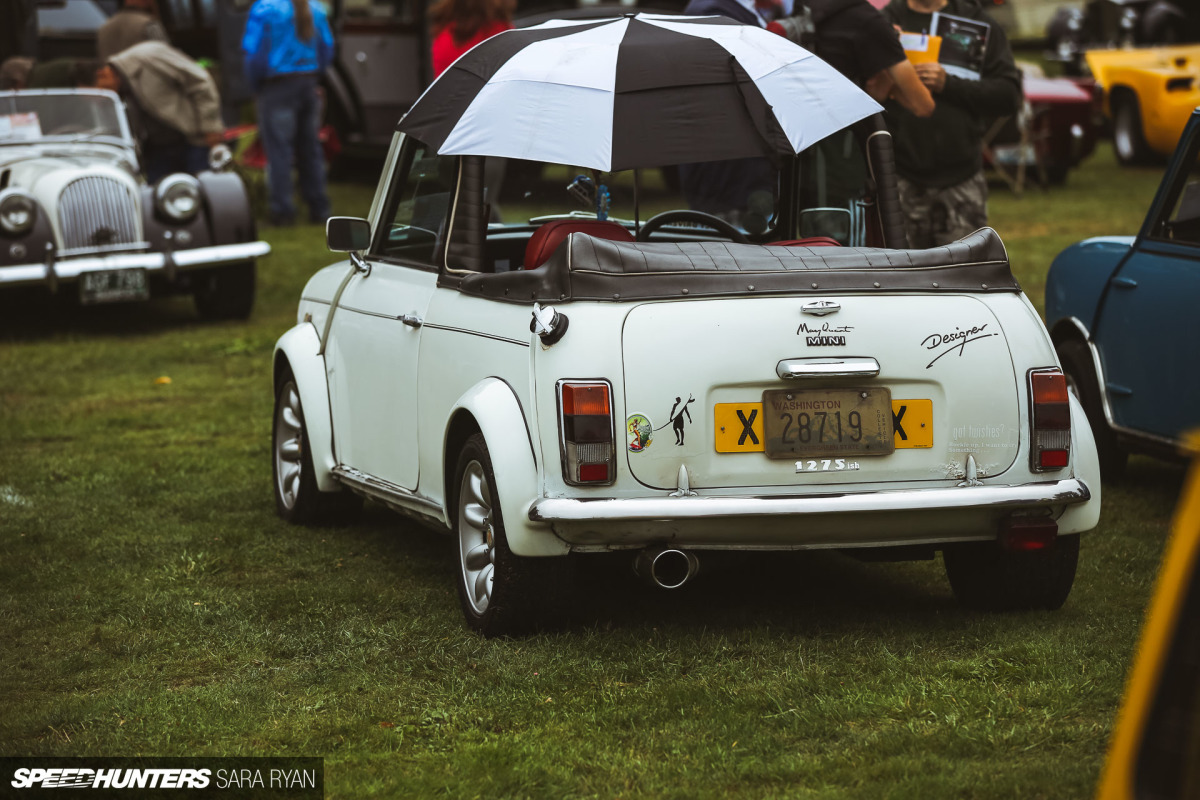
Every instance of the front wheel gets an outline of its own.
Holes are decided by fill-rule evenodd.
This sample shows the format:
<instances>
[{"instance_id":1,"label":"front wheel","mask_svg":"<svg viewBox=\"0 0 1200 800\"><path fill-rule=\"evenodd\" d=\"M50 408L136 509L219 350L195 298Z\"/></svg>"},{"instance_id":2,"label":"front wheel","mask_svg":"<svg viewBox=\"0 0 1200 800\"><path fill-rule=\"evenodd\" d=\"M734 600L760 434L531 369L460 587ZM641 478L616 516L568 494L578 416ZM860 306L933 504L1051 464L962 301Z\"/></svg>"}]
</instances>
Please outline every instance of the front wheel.
<instances>
[{"instance_id":1,"label":"front wheel","mask_svg":"<svg viewBox=\"0 0 1200 800\"><path fill-rule=\"evenodd\" d=\"M250 314L255 300L256 273L255 263L251 263L214 268L198 274L195 278L194 301L198 312L204 319L221 320L246 319Z\"/></svg>"},{"instance_id":2,"label":"front wheel","mask_svg":"<svg viewBox=\"0 0 1200 800\"><path fill-rule=\"evenodd\" d=\"M468 439L461 452L455 473L454 522L459 558L457 586L461 606L468 626L487 637L517 635L529 632L547 623L558 606L557 600L565 558L526 558L515 555L508 547L492 463L482 434L475 434Z\"/></svg>"},{"instance_id":3,"label":"front wheel","mask_svg":"<svg viewBox=\"0 0 1200 800\"><path fill-rule=\"evenodd\" d=\"M278 388L275 405L273 432L273 482L277 513L290 523L306 524L349 516L362 507L362 499L344 490L329 493L321 492L317 486L300 397L294 377L289 372Z\"/></svg>"},{"instance_id":4,"label":"front wheel","mask_svg":"<svg viewBox=\"0 0 1200 800\"><path fill-rule=\"evenodd\" d=\"M1042 609L1055 610L1061 608L1070 592L1076 572L1079 548L1079 535L1058 535L1050 545L1042 550L1010 552L995 541L962 543L946 547L943 553L947 576L957 600L967 607L993 611L1008 611Z\"/></svg>"}]
</instances>

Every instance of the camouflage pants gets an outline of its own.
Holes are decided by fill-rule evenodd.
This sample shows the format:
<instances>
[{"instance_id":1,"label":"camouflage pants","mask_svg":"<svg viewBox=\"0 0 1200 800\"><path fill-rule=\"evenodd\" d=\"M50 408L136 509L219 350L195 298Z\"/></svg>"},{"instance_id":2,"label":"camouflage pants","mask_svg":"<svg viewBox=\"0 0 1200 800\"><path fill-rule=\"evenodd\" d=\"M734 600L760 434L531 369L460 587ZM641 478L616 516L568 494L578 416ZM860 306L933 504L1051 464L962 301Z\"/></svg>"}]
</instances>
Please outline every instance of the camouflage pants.
<instances>
[{"instance_id":1,"label":"camouflage pants","mask_svg":"<svg viewBox=\"0 0 1200 800\"><path fill-rule=\"evenodd\" d=\"M987 185L984 175L982 171L960 184L944 188L927 188L898 177L900 203L904 212L909 248L922 249L947 244L962 238L987 224Z\"/></svg>"}]
</instances>

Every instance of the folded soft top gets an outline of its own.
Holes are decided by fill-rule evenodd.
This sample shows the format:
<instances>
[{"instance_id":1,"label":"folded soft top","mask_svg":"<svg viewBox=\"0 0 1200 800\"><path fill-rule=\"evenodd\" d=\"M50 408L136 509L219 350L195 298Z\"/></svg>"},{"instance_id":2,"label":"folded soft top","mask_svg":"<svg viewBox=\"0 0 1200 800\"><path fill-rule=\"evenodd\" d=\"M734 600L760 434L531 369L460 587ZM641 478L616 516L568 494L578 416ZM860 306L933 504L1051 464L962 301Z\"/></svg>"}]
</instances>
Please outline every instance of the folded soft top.
<instances>
[{"instance_id":1,"label":"folded soft top","mask_svg":"<svg viewBox=\"0 0 1200 800\"><path fill-rule=\"evenodd\" d=\"M828 247L793 247L712 242L668 243L632 243L609 241L574 232L541 268L496 274L473 274L462 278L458 288L465 293L518 303L594 300L621 301L748 294L821 293L832 291L1017 292L1021 289L1011 273L1005 247L994 230L986 227L955 243L925 250Z\"/></svg>"}]
</instances>

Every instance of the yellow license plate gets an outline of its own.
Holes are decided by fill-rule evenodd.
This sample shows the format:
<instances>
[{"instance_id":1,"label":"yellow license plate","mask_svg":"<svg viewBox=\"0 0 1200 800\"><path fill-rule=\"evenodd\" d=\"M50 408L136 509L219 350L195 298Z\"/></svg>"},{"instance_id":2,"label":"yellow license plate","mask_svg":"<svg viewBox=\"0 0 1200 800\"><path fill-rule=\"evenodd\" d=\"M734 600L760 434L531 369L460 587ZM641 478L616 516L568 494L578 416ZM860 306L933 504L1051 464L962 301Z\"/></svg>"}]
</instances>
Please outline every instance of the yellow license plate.
<instances>
[{"instance_id":1,"label":"yellow license plate","mask_svg":"<svg viewBox=\"0 0 1200 800\"><path fill-rule=\"evenodd\" d=\"M714 407L715 450L722 453L749 452L765 452L764 416L762 403L757 401L735 403L717 403ZM933 426L932 401L927 399L891 399L895 449L929 448L933 447Z\"/></svg>"}]
</instances>

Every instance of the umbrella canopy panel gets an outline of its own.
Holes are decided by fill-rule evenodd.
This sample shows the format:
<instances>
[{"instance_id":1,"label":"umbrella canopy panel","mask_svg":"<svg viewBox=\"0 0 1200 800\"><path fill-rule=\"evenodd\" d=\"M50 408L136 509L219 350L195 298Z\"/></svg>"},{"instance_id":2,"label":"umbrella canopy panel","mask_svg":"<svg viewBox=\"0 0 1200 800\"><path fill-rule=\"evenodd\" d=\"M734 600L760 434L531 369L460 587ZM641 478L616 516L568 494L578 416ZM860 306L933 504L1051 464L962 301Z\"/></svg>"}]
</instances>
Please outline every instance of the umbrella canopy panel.
<instances>
[{"instance_id":1,"label":"umbrella canopy panel","mask_svg":"<svg viewBox=\"0 0 1200 800\"><path fill-rule=\"evenodd\" d=\"M481 43L456 61L420 98L397 127L445 154L497 156L572 164L606 171L745 157L791 155L881 109L869 96L814 55L775 34L722 17L680 17L639 15L580 23L554 21L532 28L505 32Z\"/></svg>"}]
</instances>

